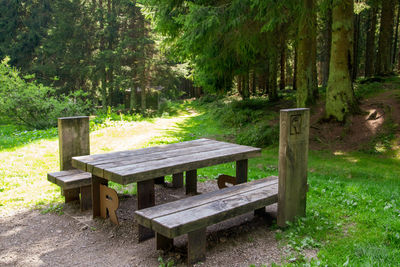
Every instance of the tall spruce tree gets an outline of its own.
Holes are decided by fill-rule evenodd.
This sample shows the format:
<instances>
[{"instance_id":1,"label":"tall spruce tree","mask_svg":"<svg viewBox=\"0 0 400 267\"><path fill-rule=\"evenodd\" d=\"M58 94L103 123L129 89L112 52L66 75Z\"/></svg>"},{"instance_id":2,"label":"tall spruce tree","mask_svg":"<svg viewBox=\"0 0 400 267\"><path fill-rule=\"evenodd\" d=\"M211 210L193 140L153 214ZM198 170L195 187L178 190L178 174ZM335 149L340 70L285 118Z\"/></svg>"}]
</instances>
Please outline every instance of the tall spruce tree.
<instances>
[{"instance_id":1,"label":"tall spruce tree","mask_svg":"<svg viewBox=\"0 0 400 267\"><path fill-rule=\"evenodd\" d=\"M326 97L326 117L340 121L344 121L347 114L348 114L356 110L356 101L354 95L351 75L352 71L353 47L353 40L354 36L353 29L353 24L354 4L353 0L339 0L334 2L332 12L332 41L330 65L330 69Z\"/></svg>"},{"instance_id":2,"label":"tall spruce tree","mask_svg":"<svg viewBox=\"0 0 400 267\"><path fill-rule=\"evenodd\" d=\"M315 102L318 92L318 85L316 71L316 19L316 11L315 0L302 0L302 11L299 26L297 70L297 78L296 82L297 94L297 107L305 107Z\"/></svg>"}]
</instances>

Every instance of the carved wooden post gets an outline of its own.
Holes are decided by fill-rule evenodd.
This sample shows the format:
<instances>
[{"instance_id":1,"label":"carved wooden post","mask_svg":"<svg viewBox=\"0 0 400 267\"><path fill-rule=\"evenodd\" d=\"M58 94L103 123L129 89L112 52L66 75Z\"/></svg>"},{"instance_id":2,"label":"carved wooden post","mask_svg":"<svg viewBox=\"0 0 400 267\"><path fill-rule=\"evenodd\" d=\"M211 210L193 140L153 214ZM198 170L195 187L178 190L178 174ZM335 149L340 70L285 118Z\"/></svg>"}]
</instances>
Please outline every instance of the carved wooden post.
<instances>
[{"instance_id":1,"label":"carved wooden post","mask_svg":"<svg viewBox=\"0 0 400 267\"><path fill-rule=\"evenodd\" d=\"M306 208L307 176L308 147L309 141L309 122L310 112L308 108L299 108L297 109L286 109L280 111L279 169L278 211L277 224L281 227L286 226L286 221L292 221L296 217L305 216Z\"/></svg>"},{"instance_id":2,"label":"carved wooden post","mask_svg":"<svg viewBox=\"0 0 400 267\"><path fill-rule=\"evenodd\" d=\"M81 116L77 117L68 117L58 118L59 151L60 157L60 169L61 171L73 169L72 164L72 157L77 156L88 155L90 154L89 131L89 117L85 116ZM65 203L73 200L79 200L80 187L75 189L63 190L63 194L65 197ZM83 194L81 203L86 207L91 201L90 195ZM90 189L86 188L82 188L84 192L90 192Z\"/></svg>"}]
</instances>

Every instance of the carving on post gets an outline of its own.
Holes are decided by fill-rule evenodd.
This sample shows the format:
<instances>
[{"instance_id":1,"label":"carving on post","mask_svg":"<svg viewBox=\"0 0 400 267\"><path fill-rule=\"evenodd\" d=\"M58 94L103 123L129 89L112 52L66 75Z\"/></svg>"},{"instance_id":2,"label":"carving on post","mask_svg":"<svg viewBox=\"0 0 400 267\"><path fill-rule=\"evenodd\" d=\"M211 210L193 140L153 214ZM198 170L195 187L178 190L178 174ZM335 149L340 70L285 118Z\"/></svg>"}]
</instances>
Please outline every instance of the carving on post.
<instances>
[{"instance_id":1,"label":"carving on post","mask_svg":"<svg viewBox=\"0 0 400 267\"><path fill-rule=\"evenodd\" d=\"M105 185L100 184L100 216L103 218L107 218L107 214L110 218L110 219L114 224L119 225L118 216L117 218L116 211L119 206L119 201L118 196L115 190Z\"/></svg>"},{"instance_id":2,"label":"carving on post","mask_svg":"<svg viewBox=\"0 0 400 267\"><path fill-rule=\"evenodd\" d=\"M310 112L308 108L300 108L298 109L288 109L280 111L280 129L279 152L279 179L278 202L278 215L277 222L278 226L282 227L286 226L286 221L292 221L296 217L305 216L306 208L307 176L308 146L309 142L309 122Z\"/></svg>"},{"instance_id":3,"label":"carving on post","mask_svg":"<svg viewBox=\"0 0 400 267\"><path fill-rule=\"evenodd\" d=\"M222 174L222 175L219 176L217 180L218 188L220 189L225 188L228 186L225 184L229 183L228 184L236 185L237 183L237 178L232 176Z\"/></svg>"}]
</instances>

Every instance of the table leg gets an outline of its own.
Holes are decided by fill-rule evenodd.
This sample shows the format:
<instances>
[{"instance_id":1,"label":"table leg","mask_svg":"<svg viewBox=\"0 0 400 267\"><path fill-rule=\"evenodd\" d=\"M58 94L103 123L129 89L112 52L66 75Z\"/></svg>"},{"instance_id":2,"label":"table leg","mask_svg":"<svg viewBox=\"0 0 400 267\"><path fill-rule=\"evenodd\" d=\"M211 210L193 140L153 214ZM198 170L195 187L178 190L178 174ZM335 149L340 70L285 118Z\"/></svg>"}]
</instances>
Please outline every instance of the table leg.
<instances>
[{"instance_id":1,"label":"table leg","mask_svg":"<svg viewBox=\"0 0 400 267\"><path fill-rule=\"evenodd\" d=\"M177 173L172 175L172 186L175 188L182 188L183 186L183 173Z\"/></svg>"},{"instance_id":2,"label":"table leg","mask_svg":"<svg viewBox=\"0 0 400 267\"><path fill-rule=\"evenodd\" d=\"M236 174L237 184L243 183L247 182L248 170L248 160L246 159L244 160L242 160L236 161Z\"/></svg>"},{"instance_id":3,"label":"table leg","mask_svg":"<svg viewBox=\"0 0 400 267\"><path fill-rule=\"evenodd\" d=\"M92 175L92 208L93 218L101 216L100 215L100 184L108 186L108 182L107 180L94 175Z\"/></svg>"},{"instance_id":4,"label":"table leg","mask_svg":"<svg viewBox=\"0 0 400 267\"><path fill-rule=\"evenodd\" d=\"M197 170L189 170L191 171L186 171L186 194L196 194L197 192Z\"/></svg>"},{"instance_id":5,"label":"table leg","mask_svg":"<svg viewBox=\"0 0 400 267\"><path fill-rule=\"evenodd\" d=\"M91 190L91 186L89 185L87 186L81 186L80 190L81 194L81 198L80 205L81 211L87 210L91 208L92 204Z\"/></svg>"},{"instance_id":6,"label":"table leg","mask_svg":"<svg viewBox=\"0 0 400 267\"><path fill-rule=\"evenodd\" d=\"M145 181L141 181L137 183L137 210L143 209L149 207L151 207L155 205L155 197L154 184L154 180L147 180ZM138 225L138 241L141 242L153 237L154 237L154 231L141 225Z\"/></svg>"}]
</instances>

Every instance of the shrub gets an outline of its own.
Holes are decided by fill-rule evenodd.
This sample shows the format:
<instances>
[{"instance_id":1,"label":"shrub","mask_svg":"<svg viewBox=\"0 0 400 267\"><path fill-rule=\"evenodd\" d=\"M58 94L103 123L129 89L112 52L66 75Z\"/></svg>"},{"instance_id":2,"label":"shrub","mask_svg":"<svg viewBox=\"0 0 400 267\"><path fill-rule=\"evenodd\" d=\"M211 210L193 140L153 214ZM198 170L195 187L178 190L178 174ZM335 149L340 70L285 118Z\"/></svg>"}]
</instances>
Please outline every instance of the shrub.
<instances>
[{"instance_id":1,"label":"shrub","mask_svg":"<svg viewBox=\"0 0 400 267\"><path fill-rule=\"evenodd\" d=\"M236 140L239 144L259 147L263 148L271 145L279 143L279 125L272 126L266 121L257 124L249 127L240 131L240 132L237 136L237 140Z\"/></svg>"},{"instance_id":2,"label":"shrub","mask_svg":"<svg viewBox=\"0 0 400 267\"><path fill-rule=\"evenodd\" d=\"M5 58L0 64L0 116L5 116L15 121L16 123L25 125L31 128L42 129L52 127L57 125L57 118L60 117L80 115L87 114L90 110L89 102L84 100L86 95L81 91L78 91L68 96L60 96L56 97L55 89L37 83L33 81L26 81L32 79L33 75L21 78L18 70L9 66L8 63L9 59Z\"/></svg>"}]
</instances>

